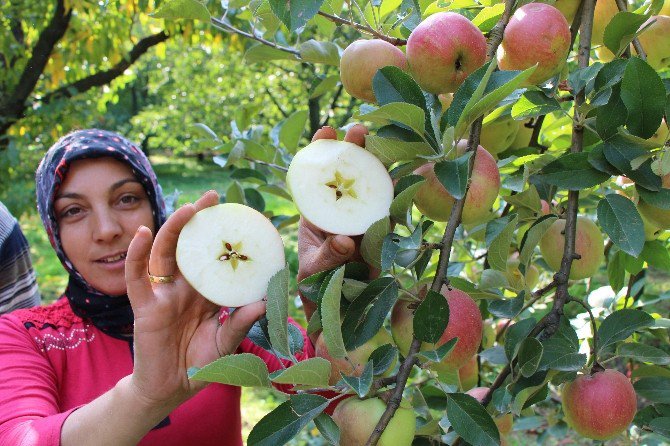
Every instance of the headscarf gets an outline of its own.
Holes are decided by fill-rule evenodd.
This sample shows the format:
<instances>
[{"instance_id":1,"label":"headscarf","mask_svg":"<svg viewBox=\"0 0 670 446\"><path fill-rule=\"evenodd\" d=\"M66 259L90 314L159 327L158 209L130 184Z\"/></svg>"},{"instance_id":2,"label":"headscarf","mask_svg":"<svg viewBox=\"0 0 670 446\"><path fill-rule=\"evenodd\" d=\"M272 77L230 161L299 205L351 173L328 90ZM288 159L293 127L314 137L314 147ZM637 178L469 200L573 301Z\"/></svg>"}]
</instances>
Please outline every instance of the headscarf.
<instances>
[{"instance_id":1,"label":"headscarf","mask_svg":"<svg viewBox=\"0 0 670 446\"><path fill-rule=\"evenodd\" d=\"M127 295L117 296L107 295L92 287L75 268L64 252L61 242L56 216L54 210L54 199L64 180L71 164L75 160L105 157L111 157L122 162L130 167L133 174L144 187L151 205L156 230L164 223L166 216L164 199L155 174L145 154L135 145L120 135L109 131L94 129L87 129L73 132L61 138L50 148L42 160L36 172L37 207L51 244L63 266L69 274L69 279L65 294L74 313L83 318L88 319L98 328L109 335L118 338L127 339L133 336L133 313Z\"/></svg>"}]
</instances>

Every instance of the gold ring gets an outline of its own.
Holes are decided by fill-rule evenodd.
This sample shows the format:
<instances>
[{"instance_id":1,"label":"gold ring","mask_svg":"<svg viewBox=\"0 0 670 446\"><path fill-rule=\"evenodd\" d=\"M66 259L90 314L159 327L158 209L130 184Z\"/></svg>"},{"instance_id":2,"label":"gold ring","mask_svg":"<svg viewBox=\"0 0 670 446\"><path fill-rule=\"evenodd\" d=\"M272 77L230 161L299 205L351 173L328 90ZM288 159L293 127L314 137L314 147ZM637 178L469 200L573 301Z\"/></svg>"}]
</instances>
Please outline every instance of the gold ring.
<instances>
[{"instance_id":1,"label":"gold ring","mask_svg":"<svg viewBox=\"0 0 670 446\"><path fill-rule=\"evenodd\" d=\"M160 284L170 283L174 282L174 275L170 275L162 276L153 275L149 273L149 276L150 282Z\"/></svg>"}]
</instances>

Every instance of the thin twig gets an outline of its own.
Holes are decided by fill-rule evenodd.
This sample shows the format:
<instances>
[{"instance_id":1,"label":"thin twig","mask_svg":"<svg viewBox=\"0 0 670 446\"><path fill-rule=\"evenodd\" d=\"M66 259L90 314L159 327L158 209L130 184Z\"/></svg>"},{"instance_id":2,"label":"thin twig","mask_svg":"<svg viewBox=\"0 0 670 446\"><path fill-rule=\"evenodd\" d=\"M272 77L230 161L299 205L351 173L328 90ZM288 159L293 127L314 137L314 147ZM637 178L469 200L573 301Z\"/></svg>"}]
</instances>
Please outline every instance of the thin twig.
<instances>
[{"instance_id":1,"label":"thin twig","mask_svg":"<svg viewBox=\"0 0 670 446\"><path fill-rule=\"evenodd\" d=\"M268 166L269 167L280 170L284 172L288 172L288 168L286 167L263 161L248 157L244 157L245 160L256 163Z\"/></svg>"},{"instance_id":2,"label":"thin twig","mask_svg":"<svg viewBox=\"0 0 670 446\"><path fill-rule=\"evenodd\" d=\"M211 19L211 23L214 27L222 30L228 32L232 32L253 40L255 40L265 45L276 49L282 51L292 54L300 61L300 52L294 49L282 46L251 33L246 32L235 27L223 21L213 17Z\"/></svg>"},{"instance_id":3,"label":"thin twig","mask_svg":"<svg viewBox=\"0 0 670 446\"><path fill-rule=\"evenodd\" d=\"M351 26L359 31L364 33L369 34L377 38L388 42L396 46L402 46L406 45L407 41L406 39L395 38L387 36L373 29L372 27L354 22L353 20L348 20L319 10L318 14L337 24Z\"/></svg>"},{"instance_id":4,"label":"thin twig","mask_svg":"<svg viewBox=\"0 0 670 446\"><path fill-rule=\"evenodd\" d=\"M591 349L590 355L594 362L594 365L597 364L596 352L598 351L598 335L597 330L596 321L590 307L584 302L574 297L570 296L567 302L574 302L580 305L588 312L592 326L593 336L593 343Z\"/></svg>"}]
</instances>

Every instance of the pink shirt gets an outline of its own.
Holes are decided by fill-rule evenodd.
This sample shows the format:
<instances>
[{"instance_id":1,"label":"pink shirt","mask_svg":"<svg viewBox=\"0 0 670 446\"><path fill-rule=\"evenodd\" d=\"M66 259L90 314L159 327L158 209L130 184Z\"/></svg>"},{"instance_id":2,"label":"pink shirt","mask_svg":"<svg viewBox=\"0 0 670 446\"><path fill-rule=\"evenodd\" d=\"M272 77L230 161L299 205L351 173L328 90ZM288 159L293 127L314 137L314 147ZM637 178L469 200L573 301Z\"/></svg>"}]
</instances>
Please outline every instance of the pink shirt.
<instances>
[{"instance_id":1,"label":"pink shirt","mask_svg":"<svg viewBox=\"0 0 670 446\"><path fill-rule=\"evenodd\" d=\"M16 311L0 317L0 446L60 446L60 432L65 419L75 409L86 404L112 388L122 378L132 373L133 365L132 342L114 338L105 334L73 313L66 298L62 298L51 305ZM201 446L241 445L240 388L218 384L211 384L175 410L144 437L140 446L159 445L163 446L197 444ZM238 351L254 353L265 361L271 373L281 367L279 359L245 338ZM303 329L305 351L298 355L299 360L315 355L313 347ZM285 386L279 390L288 391Z\"/></svg>"}]
</instances>

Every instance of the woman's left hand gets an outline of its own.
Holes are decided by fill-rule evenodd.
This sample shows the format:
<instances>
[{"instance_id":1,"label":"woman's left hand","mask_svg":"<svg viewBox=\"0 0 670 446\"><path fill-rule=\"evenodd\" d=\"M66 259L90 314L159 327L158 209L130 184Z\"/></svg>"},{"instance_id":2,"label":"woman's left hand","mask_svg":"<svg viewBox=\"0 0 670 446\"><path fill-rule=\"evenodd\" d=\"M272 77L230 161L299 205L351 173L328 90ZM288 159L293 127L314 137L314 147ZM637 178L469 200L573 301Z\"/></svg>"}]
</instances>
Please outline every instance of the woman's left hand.
<instances>
[{"instance_id":1,"label":"woman's left hand","mask_svg":"<svg viewBox=\"0 0 670 446\"><path fill-rule=\"evenodd\" d=\"M128 294L134 313L134 368L131 381L139 396L149 403L177 406L206 386L205 382L188 380L187 371L190 367L201 367L225 355L234 353L252 326L265 312L265 302L258 302L238 308L219 326L218 319L220 308L203 297L191 287L178 270L175 254L178 237L185 224L200 210L218 204L218 196L215 191L206 192L195 204L184 205L173 214L160 229L153 240L151 232L147 227L140 227L129 247L126 262L126 279ZM155 276L173 276L174 281L169 283L151 283L149 273Z\"/></svg>"}]
</instances>

